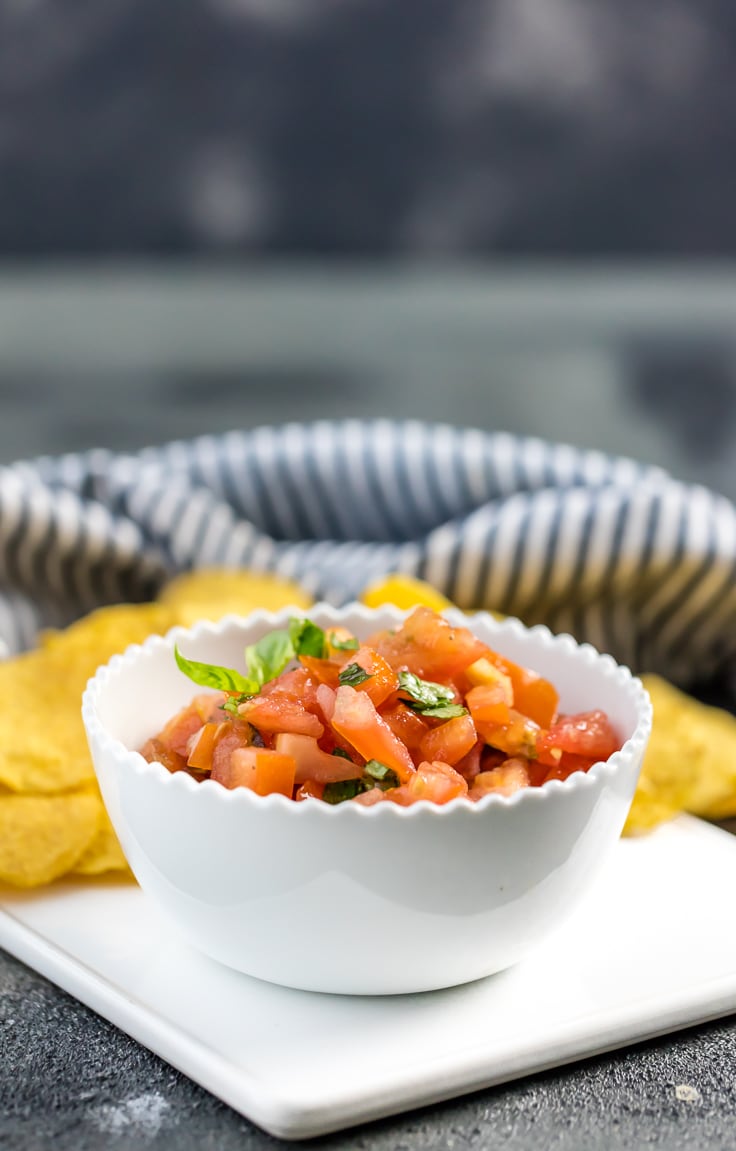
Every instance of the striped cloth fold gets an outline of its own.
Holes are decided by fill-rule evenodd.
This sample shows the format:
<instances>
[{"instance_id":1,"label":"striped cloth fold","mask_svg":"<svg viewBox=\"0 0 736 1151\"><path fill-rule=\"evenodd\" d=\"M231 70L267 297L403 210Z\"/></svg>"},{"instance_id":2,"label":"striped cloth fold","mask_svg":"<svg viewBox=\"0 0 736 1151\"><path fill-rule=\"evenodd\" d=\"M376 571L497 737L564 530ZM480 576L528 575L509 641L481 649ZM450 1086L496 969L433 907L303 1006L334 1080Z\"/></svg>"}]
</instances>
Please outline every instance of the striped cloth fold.
<instances>
[{"instance_id":1,"label":"striped cloth fold","mask_svg":"<svg viewBox=\"0 0 736 1151\"><path fill-rule=\"evenodd\" d=\"M104 450L22 462L0 469L0 637L12 652L31 646L40 627L61 625L102 604L152 598L169 575L200 566L249 567L297 579L314 595L338 604L355 597L368 582L393 569L428 579L461 607L488 607L576 635L640 671L657 671L684 685L711 676L732 662L736 650L736 507L727 499L701 487L681 484L660 468L537 439L415 422L322 421L238 431L121 455Z\"/></svg>"}]
</instances>

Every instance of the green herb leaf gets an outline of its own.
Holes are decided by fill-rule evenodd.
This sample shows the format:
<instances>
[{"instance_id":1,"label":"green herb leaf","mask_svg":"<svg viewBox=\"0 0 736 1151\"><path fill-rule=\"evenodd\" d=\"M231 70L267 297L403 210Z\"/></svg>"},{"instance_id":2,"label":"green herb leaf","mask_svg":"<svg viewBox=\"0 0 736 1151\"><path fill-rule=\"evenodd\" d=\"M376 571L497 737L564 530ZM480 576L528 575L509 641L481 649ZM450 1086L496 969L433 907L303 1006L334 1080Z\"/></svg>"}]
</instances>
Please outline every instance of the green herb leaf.
<instances>
[{"instance_id":1,"label":"green herb leaf","mask_svg":"<svg viewBox=\"0 0 736 1151\"><path fill-rule=\"evenodd\" d=\"M405 693L404 702L414 710L425 716L447 719L466 714L467 708L453 702L454 694L452 689L443 685L423 679L408 671L401 671L399 675L399 688Z\"/></svg>"},{"instance_id":2,"label":"green herb leaf","mask_svg":"<svg viewBox=\"0 0 736 1151\"><path fill-rule=\"evenodd\" d=\"M333 631L329 635L329 645L334 649L340 651L353 651L358 649L360 645L359 640L353 637L343 640L337 639L337 633Z\"/></svg>"},{"instance_id":3,"label":"green herb leaf","mask_svg":"<svg viewBox=\"0 0 736 1151\"><path fill-rule=\"evenodd\" d=\"M239 706L250 698L250 694L242 693L237 695L230 695L227 699L221 706L221 709L233 715L239 715Z\"/></svg>"},{"instance_id":4,"label":"green herb leaf","mask_svg":"<svg viewBox=\"0 0 736 1151\"><path fill-rule=\"evenodd\" d=\"M380 787L382 791L400 786L400 780L398 774L391 768L377 760L371 759L364 765L364 774L374 781L376 786Z\"/></svg>"},{"instance_id":5,"label":"green herb leaf","mask_svg":"<svg viewBox=\"0 0 736 1151\"><path fill-rule=\"evenodd\" d=\"M286 667L295 655L293 644L288 629L276 629L262 637L255 645L249 645L245 652L249 673L257 683L259 688L265 683L277 677Z\"/></svg>"},{"instance_id":6,"label":"green herb leaf","mask_svg":"<svg viewBox=\"0 0 736 1151\"><path fill-rule=\"evenodd\" d=\"M426 707L421 709L421 715L434 718L447 719L458 717L467 714L467 710L464 706L457 704L447 704L434 707ZM414 710L420 710L415 707Z\"/></svg>"},{"instance_id":7,"label":"green herb leaf","mask_svg":"<svg viewBox=\"0 0 736 1151\"><path fill-rule=\"evenodd\" d=\"M322 796L323 800L331 804L337 804L352 799L368 789L364 780L360 779L350 779L325 784Z\"/></svg>"},{"instance_id":8,"label":"green herb leaf","mask_svg":"<svg viewBox=\"0 0 736 1151\"><path fill-rule=\"evenodd\" d=\"M292 617L289 622L289 631L295 654L299 656L304 655L322 659L327 657L327 638L325 633L322 629L307 618L300 619Z\"/></svg>"},{"instance_id":9,"label":"green herb leaf","mask_svg":"<svg viewBox=\"0 0 736 1151\"><path fill-rule=\"evenodd\" d=\"M246 677L236 670L221 666L187 659L182 655L176 645L174 652L177 665L183 673L199 685L226 691L242 693L247 696L254 694L259 690L259 684L252 679Z\"/></svg>"},{"instance_id":10,"label":"green herb leaf","mask_svg":"<svg viewBox=\"0 0 736 1151\"><path fill-rule=\"evenodd\" d=\"M355 687L361 684L371 677L371 674L357 663L352 663L345 666L340 672L338 677L340 684Z\"/></svg>"},{"instance_id":11,"label":"green herb leaf","mask_svg":"<svg viewBox=\"0 0 736 1151\"><path fill-rule=\"evenodd\" d=\"M348 752L342 748L338 747L335 747L331 754L336 757L342 758L352 762L352 759Z\"/></svg>"}]
</instances>

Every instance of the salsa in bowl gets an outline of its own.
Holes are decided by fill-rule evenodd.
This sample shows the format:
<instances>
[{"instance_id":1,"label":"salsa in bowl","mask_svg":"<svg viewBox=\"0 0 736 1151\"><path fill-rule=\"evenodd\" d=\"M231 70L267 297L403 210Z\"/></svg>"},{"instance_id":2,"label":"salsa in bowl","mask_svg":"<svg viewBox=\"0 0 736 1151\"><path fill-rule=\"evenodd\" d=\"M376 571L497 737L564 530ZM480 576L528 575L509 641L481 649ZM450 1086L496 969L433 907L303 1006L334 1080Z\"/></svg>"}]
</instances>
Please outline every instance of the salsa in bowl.
<instances>
[{"instance_id":1,"label":"salsa in bowl","mask_svg":"<svg viewBox=\"0 0 736 1151\"><path fill-rule=\"evenodd\" d=\"M513 964L560 922L588 887L621 833L652 722L648 697L630 671L571 638L481 613L472 615L317 605L308 612L259 613L153 637L100 669L85 693L83 716L103 796L134 875L189 942L220 961L262 979L310 990L375 994L430 990L478 978Z\"/></svg>"}]
</instances>

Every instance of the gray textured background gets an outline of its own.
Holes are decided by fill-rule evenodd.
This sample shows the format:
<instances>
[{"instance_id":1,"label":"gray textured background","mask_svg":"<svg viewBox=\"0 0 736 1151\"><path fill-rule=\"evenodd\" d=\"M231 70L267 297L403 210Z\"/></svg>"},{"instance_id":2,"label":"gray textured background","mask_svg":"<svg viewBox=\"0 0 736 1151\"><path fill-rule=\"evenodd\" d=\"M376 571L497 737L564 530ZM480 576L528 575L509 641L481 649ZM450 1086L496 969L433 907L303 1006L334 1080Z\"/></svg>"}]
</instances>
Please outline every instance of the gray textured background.
<instances>
[{"instance_id":1,"label":"gray textured background","mask_svg":"<svg viewBox=\"0 0 736 1151\"><path fill-rule=\"evenodd\" d=\"M736 217L732 210L736 172L736 94L732 81L736 51L736 10L724 0L491 0L178 0L0 0L0 254L15 257L86 254L326 255L341 258L359 255L725 256L736 252Z\"/></svg>"}]
</instances>

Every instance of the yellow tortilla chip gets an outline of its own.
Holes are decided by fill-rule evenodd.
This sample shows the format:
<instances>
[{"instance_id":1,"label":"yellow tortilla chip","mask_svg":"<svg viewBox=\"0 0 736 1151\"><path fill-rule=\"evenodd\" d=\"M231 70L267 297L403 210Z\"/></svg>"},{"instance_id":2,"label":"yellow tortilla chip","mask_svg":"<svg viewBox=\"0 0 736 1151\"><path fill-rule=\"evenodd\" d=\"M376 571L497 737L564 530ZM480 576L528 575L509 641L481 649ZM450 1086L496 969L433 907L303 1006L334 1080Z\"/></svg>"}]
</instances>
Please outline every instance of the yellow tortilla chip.
<instances>
[{"instance_id":1,"label":"yellow tortilla chip","mask_svg":"<svg viewBox=\"0 0 736 1151\"><path fill-rule=\"evenodd\" d=\"M100 665L133 643L142 642L150 633L166 631L177 622L174 612L159 605L118 605L98 610L63 631L43 633L40 648L0 664L0 785L17 793L34 794L51 794L76 788L95 780L81 716L81 698L88 680Z\"/></svg>"},{"instance_id":2,"label":"yellow tortilla chip","mask_svg":"<svg viewBox=\"0 0 736 1151\"><path fill-rule=\"evenodd\" d=\"M128 865L104 807L103 806L100 815L100 824L96 835L82 855L76 862L73 869L73 875L94 876L114 871L129 873Z\"/></svg>"},{"instance_id":3,"label":"yellow tortilla chip","mask_svg":"<svg viewBox=\"0 0 736 1151\"><path fill-rule=\"evenodd\" d=\"M652 699L654 719L652 733L645 757L640 780L625 830L630 835L646 830L682 811L707 818L720 819L736 814L736 717L721 709L706 705L689 696L658 676L644 675L642 680Z\"/></svg>"},{"instance_id":4,"label":"yellow tortilla chip","mask_svg":"<svg viewBox=\"0 0 736 1151\"><path fill-rule=\"evenodd\" d=\"M0 799L0 881L24 888L48 883L66 873L74 866L97 835L102 809L101 798L92 788L55 796L3 795Z\"/></svg>"},{"instance_id":5,"label":"yellow tortilla chip","mask_svg":"<svg viewBox=\"0 0 736 1151\"><path fill-rule=\"evenodd\" d=\"M418 606L427 606L436 611L442 611L453 604L429 583L414 577L399 573L392 573L366 587L360 597L362 603L369 608L376 608L387 604L394 605L402 610L408 610Z\"/></svg>"},{"instance_id":6,"label":"yellow tortilla chip","mask_svg":"<svg viewBox=\"0 0 736 1151\"><path fill-rule=\"evenodd\" d=\"M245 615L258 609L273 611L292 606L305 609L312 605L313 599L298 584L270 573L261 573L244 570L214 569L200 569L176 577L165 586L159 597L160 603L172 609L177 614L177 623L190 626L202 619L215 621L228 614Z\"/></svg>"}]
</instances>

